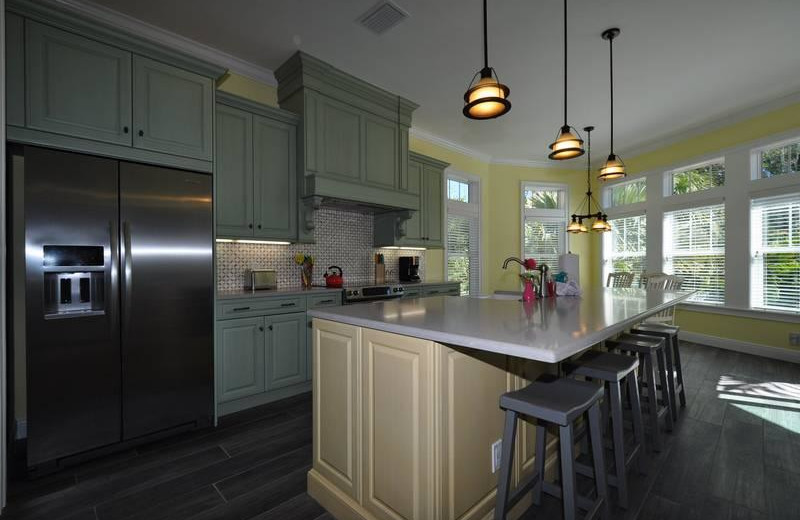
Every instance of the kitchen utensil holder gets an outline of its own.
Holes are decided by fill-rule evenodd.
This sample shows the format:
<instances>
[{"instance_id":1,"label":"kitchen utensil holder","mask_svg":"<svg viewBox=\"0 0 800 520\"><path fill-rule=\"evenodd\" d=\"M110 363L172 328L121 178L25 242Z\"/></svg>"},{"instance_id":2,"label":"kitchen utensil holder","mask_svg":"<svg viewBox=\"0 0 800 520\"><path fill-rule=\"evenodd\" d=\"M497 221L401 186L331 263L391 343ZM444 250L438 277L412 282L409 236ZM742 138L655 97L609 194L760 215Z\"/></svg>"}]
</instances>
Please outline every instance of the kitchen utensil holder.
<instances>
[{"instance_id":1,"label":"kitchen utensil holder","mask_svg":"<svg viewBox=\"0 0 800 520\"><path fill-rule=\"evenodd\" d=\"M375 264L375 284L381 284L385 283L385 264Z\"/></svg>"}]
</instances>

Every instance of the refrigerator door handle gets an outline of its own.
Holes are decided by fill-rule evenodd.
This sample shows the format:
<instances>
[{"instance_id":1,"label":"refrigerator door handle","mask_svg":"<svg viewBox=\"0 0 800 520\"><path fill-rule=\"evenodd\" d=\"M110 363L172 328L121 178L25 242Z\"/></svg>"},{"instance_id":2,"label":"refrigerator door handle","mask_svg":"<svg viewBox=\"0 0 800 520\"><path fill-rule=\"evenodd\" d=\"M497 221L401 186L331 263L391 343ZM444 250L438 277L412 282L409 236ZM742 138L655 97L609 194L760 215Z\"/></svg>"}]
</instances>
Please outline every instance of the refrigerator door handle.
<instances>
[{"instance_id":1,"label":"refrigerator door handle","mask_svg":"<svg viewBox=\"0 0 800 520\"><path fill-rule=\"evenodd\" d=\"M124 299L125 327L130 321L130 316L132 304L132 282L133 260L131 241L131 229L130 222L123 222L123 241L122 266L124 278Z\"/></svg>"},{"instance_id":2,"label":"refrigerator door handle","mask_svg":"<svg viewBox=\"0 0 800 520\"><path fill-rule=\"evenodd\" d=\"M109 221L110 243L110 252L109 256L110 260L110 283L106 290L106 298L107 306L110 312L110 318L109 322L113 330L117 327L119 317L118 312L118 294L116 290L118 287L118 274L117 261L119 252L118 235L118 231L115 227L115 221Z\"/></svg>"}]
</instances>

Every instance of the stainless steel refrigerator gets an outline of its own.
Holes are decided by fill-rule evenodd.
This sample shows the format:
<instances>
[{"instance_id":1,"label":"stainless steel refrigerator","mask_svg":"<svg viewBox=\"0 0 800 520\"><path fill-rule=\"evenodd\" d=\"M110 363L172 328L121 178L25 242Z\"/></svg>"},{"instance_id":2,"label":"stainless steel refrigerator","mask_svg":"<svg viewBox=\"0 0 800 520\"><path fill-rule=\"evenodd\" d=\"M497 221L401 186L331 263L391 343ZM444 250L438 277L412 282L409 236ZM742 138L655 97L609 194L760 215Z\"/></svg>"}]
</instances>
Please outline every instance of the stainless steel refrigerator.
<instances>
[{"instance_id":1,"label":"stainless steel refrigerator","mask_svg":"<svg viewBox=\"0 0 800 520\"><path fill-rule=\"evenodd\" d=\"M213 416L213 291L212 176L73 153L28 146L12 148L11 167L24 181L25 297L25 350L27 371L28 467L51 466L78 455L171 432L210 424Z\"/></svg>"}]
</instances>

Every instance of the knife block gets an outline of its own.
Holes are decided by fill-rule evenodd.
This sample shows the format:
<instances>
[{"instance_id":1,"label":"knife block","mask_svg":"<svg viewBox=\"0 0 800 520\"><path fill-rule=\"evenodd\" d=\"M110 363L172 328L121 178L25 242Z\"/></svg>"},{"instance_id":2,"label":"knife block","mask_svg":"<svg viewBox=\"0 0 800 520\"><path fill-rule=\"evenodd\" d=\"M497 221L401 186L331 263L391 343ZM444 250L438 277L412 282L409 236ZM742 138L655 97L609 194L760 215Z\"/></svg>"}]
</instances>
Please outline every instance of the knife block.
<instances>
[{"instance_id":1,"label":"knife block","mask_svg":"<svg viewBox=\"0 0 800 520\"><path fill-rule=\"evenodd\" d=\"M381 284L385 283L385 264L375 264L375 284Z\"/></svg>"}]
</instances>

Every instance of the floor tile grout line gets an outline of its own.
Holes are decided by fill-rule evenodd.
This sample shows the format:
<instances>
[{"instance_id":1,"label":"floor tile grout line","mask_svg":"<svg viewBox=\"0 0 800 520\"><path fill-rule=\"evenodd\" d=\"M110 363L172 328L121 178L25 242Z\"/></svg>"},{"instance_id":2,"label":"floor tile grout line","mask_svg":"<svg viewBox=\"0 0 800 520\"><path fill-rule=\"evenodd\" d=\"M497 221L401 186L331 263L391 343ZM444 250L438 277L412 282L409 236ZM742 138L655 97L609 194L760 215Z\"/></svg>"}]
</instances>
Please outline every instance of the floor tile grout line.
<instances>
[{"instance_id":1,"label":"floor tile grout line","mask_svg":"<svg viewBox=\"0 0 800 520\"><path fill-rule=\"evenodd\" d=\"M219 489L216 484L217 483L213 483L212 486L223 500L225 504L229 502Z\"/></svg>"},{"instance_id":2,"label":"floor tile grout line","mask_svg":"<svg viewBox=\"0 0 800 520\"><path fill-rule=\"evenodd\" d=\"M218 446L228 458L228 459L232 458L228 451L225 448L222 444L219 444Z\"/></svg>"}]
</instances>

